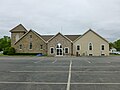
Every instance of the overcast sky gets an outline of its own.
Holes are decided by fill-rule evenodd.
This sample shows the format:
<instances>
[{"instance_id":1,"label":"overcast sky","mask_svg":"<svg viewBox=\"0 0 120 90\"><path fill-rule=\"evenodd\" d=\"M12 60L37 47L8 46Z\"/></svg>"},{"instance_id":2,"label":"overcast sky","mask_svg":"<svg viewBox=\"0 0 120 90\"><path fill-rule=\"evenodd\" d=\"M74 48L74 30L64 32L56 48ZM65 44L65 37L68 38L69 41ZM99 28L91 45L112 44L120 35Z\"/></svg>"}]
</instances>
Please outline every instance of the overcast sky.
<instances>
[{"instance_id":1,"label":"overcast sky","mask_svg":"<svg viewBox=\"0 0 120 90\"><path fill-rule=\"evenodd\" d=\"M0 38L4 36L4 35L8 35L10 36L9 30L21 23L22 24L29 30L30 29L32 29L36 31L41 34L56 34L57 32L61 32L64 34L82 34L88 30L90 28L105 38L109 38L111 40L115 40L120 38L120 0L0 0Z\"/></svg>"}]
</instances>

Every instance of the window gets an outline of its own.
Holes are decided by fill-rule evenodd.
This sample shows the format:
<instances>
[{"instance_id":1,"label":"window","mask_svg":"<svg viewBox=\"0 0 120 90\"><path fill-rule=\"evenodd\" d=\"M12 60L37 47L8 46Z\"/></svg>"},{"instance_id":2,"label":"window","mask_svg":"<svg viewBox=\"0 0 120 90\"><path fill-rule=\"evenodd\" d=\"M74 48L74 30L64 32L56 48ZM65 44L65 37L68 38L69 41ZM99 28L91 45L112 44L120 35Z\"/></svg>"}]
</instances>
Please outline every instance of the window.
<instances>
[{"instance_id":1,"label":"window","mask_svg":"<svg viewBox=\"0 0 120 90\"><path fill-rule=\"evenodd\" d=\"M78 44L77 46L77 50L80 50L80 46Z\"/></svg>"},{"instance_id":2,"label":"window","mask_svg":"<svg viewBox=\"0 0 120 90\"><path fill-rule=\"evenodd\" d=\"M54 53L54 49L55 48L51 47L50 52L52 55Z\"/></svg>"},{"instance_id":3,"label":"window","mask_svg":"<svg viewBox=\"0 0 120 90\"><path fill-rule=\"evenodd\" d=\"M57 48L62 48L62 46L59 42L57 45Z\"/></svg>"},{"instance_id":4,"label":"window","mask_svg":"<svg viewBox=\"0 0 120 90\"><path fill-rule=\"evenodd\" d=\"M32 35L30 35L30 38L32 38Z\"/></svg>"},{"instance_id":5,"label":"window","mask_svg":"<svg viewBox=\"0 0 120 90\"><path fill-rule=\"evenodd\" d=\"M92 43L89 43L89 50L93 50L93 46Z\"/></svg>"},{"instance_id":6,"label":"window","mask_svg":"<svg viewBox=\"0 0 120 90\"><path fill-rule=\"evenodd\" d=\"M101 50L104 50L105 49L103 44L102 46L101 44Z\"/></svg>"},{"instance_id":7,"label":"window","mask_svg":"<svg viewBox=\"0 0 120 90\"><path fill-rule=\"evenodd\" d=\"M101 54L101 56L105 56L105 54Z\"/></svg>"},{"instance_id":8,"label":"window","mask_svg":"<svg viewBox=\"0 0 120 90\"><path fill-rule=\"evenodd\" d=\"M16 41L20 40L19 39L19 34L17 34L16 37Z\"/></svg>"},{"instance_id":9,"label":"window","mask_svg":"<svg viewBox=\"0 0 120 90\"><path fill-rule=\"evenodd\" d=\"M67 46L65 49L65 54L68 54L69 52L69 50Z\"/></svg>"},{"instance_id":10,"label":"window","mask_svg":"<svg viewBox=\"0 0 120 90\"><path fill-rule=\"evenodd\" d=\"M32 43L30 43L29 49L32 49Z\"/></svg>"},{"instance_id":11,"label":"window","mask_svg":"<svg viewBox=\"0 0 120 90\"><path fill-rule=\"evenodd\" d=\"M89 56L93 56L93 54L89 54Z\"/></svg>"},{"instance_id":12,"label":"window","mask_svg":"<svg viewBox=\"0 0 120 90\"><path fill-rule=\"evenodd\" d=\"M19 48L21 51L22 47L22 44L20 44Z\"/></svg>"},{"instance_id":13,"label":"window","mask_svg":"<svg viewBox=\"0 0 120 90\"><path fill-rule=\"evenodd\" d=\"M40 49L43 49L43 45L40 45Z\"/></svg>"}]
</instances>

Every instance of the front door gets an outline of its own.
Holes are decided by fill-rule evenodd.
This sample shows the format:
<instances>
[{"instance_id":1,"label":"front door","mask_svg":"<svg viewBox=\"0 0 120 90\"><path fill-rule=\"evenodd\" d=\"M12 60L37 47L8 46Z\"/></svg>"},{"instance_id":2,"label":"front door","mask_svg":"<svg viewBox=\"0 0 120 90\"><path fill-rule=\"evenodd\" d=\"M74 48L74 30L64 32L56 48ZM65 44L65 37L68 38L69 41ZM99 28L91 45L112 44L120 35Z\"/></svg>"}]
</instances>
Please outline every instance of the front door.
<instances>
[{"instance_id":1,"label":"front door","mask_svg":"<svg viewBox=\"0 0 120 90\"><path fill-rule=\"evenodd\" d=\"M56 55L58 56L62 56L63 54L63 50L62 49L58 49L57 47L56 51L57 49Z\"/></svg>"},{"instance_id":2,"label":"front door","mask_svg":"<svg viewBox=\"0 0 120 90\"><path fill-rule=\"evenodd\" d=\"M56 56L63 56L63 49L61 44L59 43L58 42L56 49Z\"/></svg>"}]
</instances>

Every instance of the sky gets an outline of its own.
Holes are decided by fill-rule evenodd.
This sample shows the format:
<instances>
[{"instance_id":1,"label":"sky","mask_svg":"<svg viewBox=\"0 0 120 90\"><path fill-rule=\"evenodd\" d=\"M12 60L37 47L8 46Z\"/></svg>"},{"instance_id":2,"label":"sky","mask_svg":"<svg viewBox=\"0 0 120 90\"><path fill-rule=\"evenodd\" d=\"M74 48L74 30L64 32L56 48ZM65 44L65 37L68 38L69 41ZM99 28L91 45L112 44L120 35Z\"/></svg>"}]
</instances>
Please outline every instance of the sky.
<instances>
[{"instance_id":1,"label":"sky","mask_svg":"<svg viewBox=\"0 0 120 90\"><path fill-rule=\"evenodd\" d=\"M57 33L60 32L65 35L68 34L84 34L87 30L91 29L93 30L100 35L105 38L109 41L114 41L118 39L120 39L120 0L0 0L0 38L6 35L9 36L10 36L10 32L9 31L17 25L21 23L22 24L29 30L31 29L34 30L40 34L48 34L52 35Z\"/></svg>"}]
</instances>

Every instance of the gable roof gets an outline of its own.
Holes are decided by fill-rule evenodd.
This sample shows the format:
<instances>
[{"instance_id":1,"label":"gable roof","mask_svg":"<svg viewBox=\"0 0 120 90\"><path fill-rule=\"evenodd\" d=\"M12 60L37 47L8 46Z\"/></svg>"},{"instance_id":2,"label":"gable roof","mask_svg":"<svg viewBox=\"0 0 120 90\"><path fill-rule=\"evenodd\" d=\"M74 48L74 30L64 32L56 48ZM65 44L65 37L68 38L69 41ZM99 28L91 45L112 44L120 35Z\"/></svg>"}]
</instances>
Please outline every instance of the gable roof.
<instances>
[{"instance_id":1,"label":"gable roof","mask_svg":"<svg viewBox=\"0 0 120 90\"><path fill-rule=\"evenodd\" d=\"M89 30L82 35L83 36L78 37L75 41L76 41L81 38L85 35L90 32L92 32L96 35L102 39L106 42L109 43L108 41L98 34L91 29L89 29Z\"/></svg>"},{"instance_id":2,"label":"gable roof","mask_svg":"<svg viewBox=\"0 0 120 90\"><path fill-rule=\"evenodd\" d=\"M64 35L63 35L59 32L47 41L48 43L50 41L58 35L61 35L62 36L69 41L72 42L69 38Z\"/></svg>"},{"instance_id":3,"label":"gable roof","mask_svg":"<svg viewBox=\"0 0 120 90\"><path fill-rule=\"evenodd\" d=\"M18 25L9 31L12 32L27 32L27 29L21 24Z\"/></svg>"},{"instance_id":4,"label":"gable roof","mask_svg":"<svg viewBox=\"0 0 120 90\"><path fill-rule=\"evenodd\" d=\"M38 37L44 41L46 44L46 41L42 38L40 34L39 34L33 30L30 30L22 36L16 43L15 41L15 45L17 43L30 32L32 32Z\"/></svg>"},{"instance_id":5,"label":"gable roof","mask_svg":"<svg viewBox=\"0 0 120 90\"><path fill-rule=\"evenodd\" d=\"M47 41L55 35L41 35L42 38L46 41Z\"/></svg>"},{"instance_id":6,"label":"gable roof","mask_svg":"<svg viewBox=\"0 0 120 90\"><path fill-rule=\"evenodd\" d=\"M80 35L64 35L72 41L76 40L79 36L82 36Z\"/></svg>"}]
</instances>

